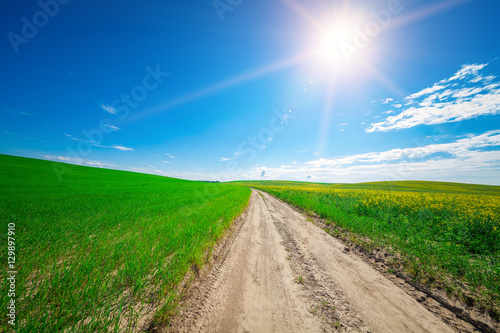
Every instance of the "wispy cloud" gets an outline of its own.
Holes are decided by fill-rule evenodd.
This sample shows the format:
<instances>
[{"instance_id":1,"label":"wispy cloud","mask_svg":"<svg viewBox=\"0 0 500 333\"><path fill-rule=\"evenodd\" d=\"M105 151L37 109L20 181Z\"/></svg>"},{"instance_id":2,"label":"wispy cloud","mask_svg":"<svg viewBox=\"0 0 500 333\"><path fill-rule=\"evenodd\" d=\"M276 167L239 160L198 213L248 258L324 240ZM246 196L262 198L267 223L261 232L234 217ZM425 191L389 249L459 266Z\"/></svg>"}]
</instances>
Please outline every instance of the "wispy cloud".
<instances>
[{"instance_id":1,"label":"wispy cloud","mask_svg":"<svg viewBox=\"0 0 500 333\"><path fill-rule=\"evenodd\" d=\"M104 126L107 128L111 129L113 131L118 131L122 129L118 127L117 126L105 124Z\"/></svg>"},{"instance_id":2,"label":"wispy cloud","mask_svg":"<svg viewBox=\"0 0 500 333\"><path fill-rule=\"evenodd\" d=\"M233 157L220 157L219 160L220 162L224 162L237 159L244 154L241 152L235 152ZM265 146L264 147L265 149Z\"/></svg>"},{"instance_id":3,"label":"wispy cloud","mask_svg":"<svg viewBox=\"0 0 500 333\"><path fill-rule=\"evenodd\" d=\"M119 145L115 145L107 147L108 148L116 149L122 151L134 151L134 149L132 148L127 147Z\"/></svg>"},{"instance_id":4,"label":"wispy cloud","mask_svg":"<svg viewBox=\"0 0 500 333\"><path fill-rule=\"evenodd\" d=\"M421 125L433 125L461 121L483 116L500 114L500 83L491 81L496 77L487 76L487 77L480 76L479 71L488 64L467 65L450 78L441 81L433 86L404 98L413 103L406 103L407 108L402 108L398 114L391 116L380 122L373 123L368 127L367 132L386 131L405 129ZM466 79L480 78L472 87ZM459 81L457 85L445 84L452 81Z\"/></svg>"},{"instance_id":5,"label":"wispy cloud","mask_svg":"<svg viewBox=\"0 0 500 333\"><path fill-rule=\"evenodd\" d=\"M478 72L488 65L489 64L471 64L469 65L467 64L462 66L462 68L451 77L447 79L441 80L440 83L444 83L456 80L461 80L465 78L470 75L476 77L478 76Z\"/></svg>"},{"instance_id":6,"label":"wispy cloud","mask_svg":"<svg viewBox=\"0 0 500 333\"><path fill-rule=\"evenodd\" d=\"M155 175L168 176L168 174L152 165L146 162L140 161L139 164L144 165L139 167L135 166L127 168L129 169L129 170L134 172L151 174Z\"/></svg>"},{"instance_id":7,"label":"wispy cloud","mask_svg":"<svg viewBox=\"0 0 500 333\"><path fill-rule=\"evenodd\" d=\"M447 87L447 86L436 84L435 84L431 87L429 87L422 90L409 96L405 97L406 100L411 100L419 98L425 95L428 95L435 92L443 89Z\"/></svg>"},{"instance_id":8,"label":"wispy cloud","mask_svg":"<svg viewBox=\"0 0 500 333\"><path fill-rule=\"evenodd\" d=\"M467 157L459 158L446 158L423 160L414 160L408 162L387 164L382 163L376 164L355 165L344 167L318 167L306 166L289 169L273 168L268 168L266 173L272 174L272 179L291 180L309 180L305 175L314 175L315 181L328 182L363 182L387 180L424 180L447 181L460 181L474 183L484 183L500 185L500 151L472 151ZM257 168L248 173L241 175L241 179L257 179L260 172Z\"/></svg>"},{"instance_id":9,"label":"wispy cloud","mask_svg":"<svg viewBox=\"0 0 500 333\"><path fill-rule=\"evenodd\" d=\"M482 148L500 146L500 130L493 130L480 135L464 138L451 143L433 144L421 147L398 149L393 149L381 152L374 152L362 154L352 155L345 157L329 159L322 158L305 163L316 167L332 167L349 165L357 163L384 163L405 160L410 160L421 159L439 153L443 153L460 158L469 156L471 151Z\"/></svg>"},{"instance_id":10,"label":"wispy cloud","mask_svg":"<svg viewBox=\"0 0 500 333\"><path fill-rule=\"evenodd\" d=\"M33 116L36 114L34 113L30 113L17 108L8 107L2 106L0 106L0 112L6 112L19 115L28 116Z\"/></svg>"},{"instance_id":11,"label":"wispy cloud","mask_svg":"<svg viewBox=\"0 0 500 333\"><path fill-rule=\"evenodd\" d=\"M116 109L111 106L107 104L104 104L104 103L100 105L102 109L103 110L111 114L116 115L118 113Z\"/></svg>"},{"instance_id":12,"label":"wispy cloud","mask_svg":"<svg viewBox=\"0 0 500 333\"><path fill-rule=\"evenodd\" d=\"M107 167L111 167L115 166L115 165L100 161L93 160L80 158L76 157L71 157L59 155L42 155L43 158L48 160L67 163L81 165L85 166L100 167L100 168Z\"/></svg>"},{"instance_id":13,"label":"wispy cloud","mask_svg":"<svg viewBox=\"0 0 500 333\"><path fill-rule=\"evenodd\" d=\"M222 157L218 160L221 162L224 162L236 159L236 157L226 158L227 157Z\"/></svg>"},{"instance_id":14,"label":"wispy cloud","mask_svg":"<svg viewBox=\"0 0 500 333\"><path fill-rule=\"evenodd\" d=\"M0 133L7 135L17 137L18 139L35 141L45 143L47 143L47 141L39 138L31 137L26 136L8 131L3 131Z\"/></svg>"},{"instance_id":15,"label":"wispy cloud","mask_svg":"<svg viewBox=\"0 0 500 333\"><path fill-rule=\"evenodd\" d=\"M175 159L175 157L168 153L165 153L166 156L172 159Z\"/></svg>"},{"instance_id":16,"label":"wispy cloud","mask_svg":"<svg viewBox=\"0 0 500 333\"><path fill-rule=\"evenodd\" d=\"M476 183L500 184L500 130L496 130L477 135L470 135L452 142L440 144L432 144L420 147L397 149L326 159L322 158L307 162L302 165L271 167L260 166L252 169L249 173L240 176L245 179L257 179L263 171L273 179L308 180L307 175L314 175L315 181L334 182L354 182L384 180L411 179L450 181L462 181Z\"/></svg>"},{"instance_id":17,"label":"wispy cloud","mask_svg":"<svg viewBox=\"0 0 500 333\"><path fill-rule=\"evenodd\" d=\"M162 161L162 163L170 164L173 162L169 161Z\"/></svg>"},{"instance_id":18,"label":"wispy cloud","mask_svg":"<svg viewBox=\"0 0 500 333\"><path fill-rule=\"evenodd\" d=\"M110 146L106 146L101 144L100 143L93 140L88 140L77 138L73 136L70 134L65 133L64 135L68 138L75 141L83 142L95 147L104 148L108 148L115 149L123 151L134 151L134 149L120 145L115 144Z\"/></svg>"}]
</instances>

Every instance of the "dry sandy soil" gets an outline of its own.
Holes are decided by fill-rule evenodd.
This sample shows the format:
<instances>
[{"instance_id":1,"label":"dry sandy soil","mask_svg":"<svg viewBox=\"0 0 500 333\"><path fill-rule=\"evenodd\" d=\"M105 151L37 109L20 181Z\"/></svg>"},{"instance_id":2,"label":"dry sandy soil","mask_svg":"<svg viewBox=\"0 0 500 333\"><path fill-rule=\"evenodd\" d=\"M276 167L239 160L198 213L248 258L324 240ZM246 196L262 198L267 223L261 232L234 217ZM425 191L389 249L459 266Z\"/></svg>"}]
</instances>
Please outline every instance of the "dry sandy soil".
<instances>
[{"instance_id":1,"label":"dry sandy soil","mask_svg":"<svg viewBox=\"0 0 500 333\"><path fill-rule=\"evenodd\" d=\"M214 259L200 274L190 288L180 312L173 320L167 332L370 332L441 332L474 331L471 326L447 325L439 314L432 312L399 286L391 281L339 241L312 223L292 208L266 193L253 190L249 207L223 244L214 250Z\"/></svg>"}]
</instances>

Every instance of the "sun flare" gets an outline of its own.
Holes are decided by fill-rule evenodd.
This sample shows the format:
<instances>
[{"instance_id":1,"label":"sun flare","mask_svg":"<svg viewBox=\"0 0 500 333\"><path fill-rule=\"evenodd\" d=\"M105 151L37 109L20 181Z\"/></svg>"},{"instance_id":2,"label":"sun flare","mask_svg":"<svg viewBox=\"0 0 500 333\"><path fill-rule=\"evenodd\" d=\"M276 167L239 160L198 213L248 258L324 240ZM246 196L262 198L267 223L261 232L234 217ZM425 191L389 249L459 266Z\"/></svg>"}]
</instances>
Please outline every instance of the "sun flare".
<instances>
[{"instance_id":1,"label":"sun flare","mask_svg":"<svg viewBox=\"0 0 500 333\"><path fill-rule=\"evenodd\" d=\"M326 26L323 30L316 34L315 40L315 51L321 59L322 65L329 65L342 63L348 60L344 51L344 47L350 43L355 38L355 29L349 20L339 20Z\"/></svg>"}]
</instances>

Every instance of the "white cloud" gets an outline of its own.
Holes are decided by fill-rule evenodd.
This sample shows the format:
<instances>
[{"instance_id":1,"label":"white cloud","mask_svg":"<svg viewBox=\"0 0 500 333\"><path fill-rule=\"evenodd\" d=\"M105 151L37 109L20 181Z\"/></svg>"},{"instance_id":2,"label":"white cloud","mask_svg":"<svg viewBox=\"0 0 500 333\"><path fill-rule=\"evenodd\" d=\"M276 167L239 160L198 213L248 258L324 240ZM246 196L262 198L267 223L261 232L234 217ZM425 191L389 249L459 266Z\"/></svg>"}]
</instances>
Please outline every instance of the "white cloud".
<instances>
[{"instance_id":1,"label":"white cloud","mask_svg":"<svg viewBox=\"0 0 500 333\"><path fill-rule=\"evenodd\" d=\"M367 153L329 159L322 158L292 167L280 167L272 168L264 167L254 168L250 172L236 177L242 179L257 179L263 172L272 179L291 180L308 180L307 175L314 175L315 181L328 182L354 182L388 180L421 180L454 181L500 185L500 130L496 130L477 135L470 135L450 143L438 144L432 144L421 147L396 149L380 152Z\"/></svg>"},{"instance_id":2,"label":"white cloud","mask_svg":"<svg viewBox=\"0 0 500 333\"><path fill-rule=\"evenodd\" d=\"M165 153L165 155L172 159L175 159L175 157L168 153Z\"/></svg>"},{"instance_id":3,"label":"white cloud","mask_svg":"<svg viewBox=\"0 0 500 333\"><path fill-rule=\"evenodd\" d=\"M442 103L436 103L419 107L412 107L405 110L398 115L392 116L381 122L372 124L367 130L367 132L384 131L409 128L421 125L432 125L465 120L487 115L496 115L500 114L500 89L496 89L486 94L479 94L466 101L460 100Z\"/></svg>"},{"instance_id":4,"label":"white cloud","mask_svg":"<svg viewBox=\"0 0 500 333\"><path fill-rule=\"evenodd\" d=\"M88 166L103 168L104 167L111 167L115 165L110 164L100 161L93 160L80 158L76 157L72 157L57 155L42 155L42 157L48 160L59 162Z\"/></svg>"},{"instance_id":5,"label":"white cloud","mask_svg":"<svg viewBox=\"0 0 500 333\"><path fill-rule=\"evenodd\" d=\"M441 91L447 86L438 84L405 98L412 101L411 106L406 105L398 114L388 117L380 122L373 123L368 127L367 132L386 131L410 128L421 125L433 125L466 120L489 115L496 115L500 114L500 84L491 82L490 80L483 80L473 86L467 86L467 81L462 81L454 87ZM477 72L487 64L482 65L469 65L465 66L451 78L440 81L440 83L455 80L460 80L466 77L472 76L477 77L481 74ZM422 99L416 105L414 100Z\"/></svg>"},{"instance_id":6,"label":"white cloud","mask_svg":"<svg viewBox=\"0 0 500 333\"><path fill-rule=\"evenodd\" d=\"M346 126L349 124L347 123L343 123L339 124L339 126Z\"/></svg>"},{"instance_id":7,"label":"white cloud","mask_svg":"<svg viewBox=\"0 0 500 333\"><path fill-rule=\"evenodd\" d=\"M127 147L119 145L115 145L107 147L108 148L116 149L122 151L134 151L134 149L132 148Z\"/></svg>"},{"instance_id":8,"label":"white cloud","mask_svg":"<svg viewBox=\"0 0 500 333\"><path fill-rule=\"evenodd\" d=\"M383 99L383 104L387 104L395 99L391 98L388 98L384 100Z\"/></svg>"},{"instance_id":9,"label":"white cloud","mask_svg":"<svg viewBox=\"0 0 500 333\"><path fill-rule=\"evenodd\" d=\"M107 104L104 104L104 103L100 105L102 109L103 110L111 114L116 115L118 113L116 109L111 106Z\"/></svg>"},{"instance_id":10,"label":"white cloud","mask_svg":"<svg viewBox=\"0 0 500 333\"><path fill-rule=\"evenodd\" d=\"M127 168L128 170L133 172L150 174L162 176L166 176L175 177L177 176L173 175L173 173L166 173L163 171L155 168L151 166L146 166L148 167L129 167ZM183 177L176 177L178 178L183 178Z\"/></svg>"},{"instance_id":11,"label":"white cloud","mask_svg":"<svg viewBox=\"0 0 500 333\"><path fill-rule=\"evenodd\" d=\"M442 80L439 82L442 83L449 82L455 80L461 80L465 78L465 77L469 75L478 76L478 71L482 69L489 64L473 64L471 65L463 65L461 69L448 79Z\"/></svg>"},{"instance_id":12,"label":"white cloud","mask_svg":"<svg viewBox=\"0 0 500 333\"><path fill-rule=\"evenodd\" d=\"M113 131L117 131L122 129L118 127L117 126L105 124L105 127L111 129Z\"/></svg>"},{"instance_id":13,"label":"white cloud","mask_svg":"<svg viewBox=\"0 0 500 333\"><path fill-rule=\"evenodd\" d=\"M430 95L425 98L425 99L418 104L421 106L428 106L432 105L437 98L438 98L439 94L437 93Z\"/></svg>"},{"instance_id":14,"label":"white cloud","mask_svg":"<svg viewBox=\"0 0 500 333\"><path fill-rule=\"evenodd\" d=\"M236 159L236 157L226 158L225 157L221 157L219 160L220 162L224 162Z\"/></svg>"},{"instance_id":15,"label":"white cloud","mask_svg":"<svg viewBox=\"0 0 500 333\"><path fill-rule=\"evenodd\" d=\"M173 162L170 161L161 161L164 163L169 164Z\"/></svg>"},{"instance_id":16,"label":"white cloud","mask_svg":"<svg viewBox=\"0 0 500 333\"><path fill-rule=\"evenodd\" d=\"M411 100L419 98L425 95L428 95L440 90L441 90L447 87L446 86L438 85L439 84L434 84L432 87L426 88L418 92L413 94L406 97L404 98L407 100Z\"/></svg>"},{"instance_id":17,"label":"white cloud","mask_svg":"<svg viewBox=\"0 0 500 333\"><path fill-rule=\"evenodd\" d=\"M454 92L452 96L452 97L457 98L462 98L477 94L483 91L483 88L481 87L477 88L464 88Z\"/></svg>"},{"instance_id":18,"label":"white cloud","mask_svg":"<svg viewBox=\"0 0 500 333\"><path fill-rule=\"evenodd\" d=\"M494 130L475 136L470 136L452 143L434 144L415 148L393 149L382 152L375 152L353 155L345 157L329 159L322 158L305 163L317 167L334 167L346 165L351 165L355 163L384 163L398 161L408 159L412 160L417 159L421 159L437 153L445 153L457 157L465 157L469 155L471 150L489 147L500 146L500 130Z\"/></svg>"},{"instance_id":19,"label":"white cloud","mask_svg":"<svg viewBox=\"0 0 500 333\"><path fill-rule=\"evenodd\" d=\"M478 75L478 76L468 81L471 83L477 83L485 79L484 78L482 75Z\"/></svg>"},{"instance_id":20,"label":"white cloud","mask_svg":"<svg viewBox=\"0 0 500 333\"><path fill-rule=\"evenodd\" d=\"M439 92L438 99L440 100L444 99L450 96L454 93L454 91L450 89L448 89L444 91L440 93Z\"/></svg>"},{"instance_id":21,"label":"white cloud","mask_svg":"<svg viewBox=\"0 0 500 333\"><path fill-rule=\"evenodd\" d=\"M64 133L65 136L70 139L75 141L84 142L92 146L102 148L110 148L119 150L124 151L134 151L134 149L120 145L115 145L109 146L101 145L100 143L93 140L89 140L81 139L75 137L70 134Z\"/></svg>"},{"instance_id":22,"label":"white cloud","mask_svg":"<svg viewBox=\"0 0 500 333\"><path fill-rule=\"evenodd\" d=\"M143 161L141 161L137 163L145 165L148 167L154 169L155 167L148 163Z\"/></svg>"},{"instance_id":23,"label":"white cloud","mask_svg":"<svg viewBox=\"0 0 500 333\"><path fill-rule=\"evenodd\" d=\"M22 115L27 116L33 116L36 114L34 113L30 113L16 108L0 106L0 112L8 112L14 114Z\"/></svg>"},{"instance_id":24,"label":"white cloud","mask_svg":"<svg viewBox=\"0 0 500 333\"><path fill-rule=\"evenodd\" d=\"M451 158L433 159L425 161L412 161L404 163L358 165L346 167L321 168L317 167L305 167L293 169L269 169L273 174L273 179L294 180L308 180L303 176L309 174L314 174L315 181L326 182L361 182L391 180L424 180L447 181L492 184L500 185L500 151L473 151L469 156L462 158ZM250 179L256 178L251 174L246 176Z\"/></svg>"}]
</instances>

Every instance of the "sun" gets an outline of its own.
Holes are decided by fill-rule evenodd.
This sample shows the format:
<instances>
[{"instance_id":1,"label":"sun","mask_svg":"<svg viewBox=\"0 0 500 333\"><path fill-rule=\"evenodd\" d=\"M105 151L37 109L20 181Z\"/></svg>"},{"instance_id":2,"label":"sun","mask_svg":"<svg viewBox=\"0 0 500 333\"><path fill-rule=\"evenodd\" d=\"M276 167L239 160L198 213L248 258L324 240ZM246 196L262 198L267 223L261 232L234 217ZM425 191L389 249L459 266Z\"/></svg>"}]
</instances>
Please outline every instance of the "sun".
<instances>
[{"instance_id":1,"label":"sun","mask_svg":"<svg viewBox=\"0 0 500 333\"><path fill-rule=\"evenodd\" d=\"M319 58L321 66L344 65L351 62L346 53L346 46L350 45L355 37L355 28L350 20L346 19L341 19L325 25L324 28L319 31L315 32L312 38L314 42L313 48L315 53Z\"/></svg>"}]
</instances>

